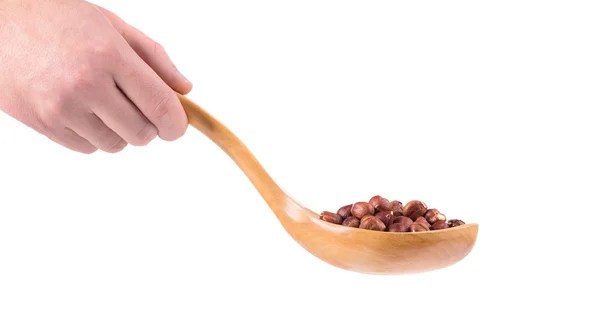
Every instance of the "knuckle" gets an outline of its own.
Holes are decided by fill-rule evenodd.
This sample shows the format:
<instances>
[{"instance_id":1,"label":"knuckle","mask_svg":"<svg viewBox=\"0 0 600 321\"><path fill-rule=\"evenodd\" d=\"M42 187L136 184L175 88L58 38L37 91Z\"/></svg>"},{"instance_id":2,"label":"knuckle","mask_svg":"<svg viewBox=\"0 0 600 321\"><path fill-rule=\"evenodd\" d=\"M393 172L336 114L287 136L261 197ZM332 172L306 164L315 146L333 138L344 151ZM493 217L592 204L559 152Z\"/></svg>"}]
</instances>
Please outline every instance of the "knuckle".
<instances>
[{"instance_id":1,"label":"knuckle","mask_svg":"<svg viewBox=\"0 0 600 321\"><path fill-rule=\"evenodd\" d=\"M136 139L137 140L133 143L138 146L144 146L148 144L155 138L157 134L157 130L156 129L151 123L147 122L146 123L138 132L135 137Z\"/></svg>"},{"instance_id":2,"label":"knuckle","mask_svg":"<svg viewBox=\"0 0 600 321\"><path fill-rule=\"evenodd\" d=\"M162 55L166 55L166 51L164 47L159 43L157 41L153 41L154 43L153 47L153 51L155 54Z\"/></svg>"},{"instance_id":3,"label":"knuckle","mask_svg":"<svg viewBox=\"0 0 600 321\"><path fill-rule=\"evenodd\" d=\"M62 123L66 113L68 109L65 101L59 97L49 100L44 104L39 112L40 124L44 130L56 128Z\"/></svg>"},{"instance_id":4,"label":"knuckle","mask_svg":"<svg viewBox=\"0 0 600 321\"><path fill-rule=\"evenodd\" d=\"M185 134L188 123L183 110L181 106L179 106L180 112L176 106L180 103L174 93L163 92L159 92L154 95L151 103L152 105L151 117L150 117L157 126L158 134L163 140L170 141L176 140Z\"/></svg>"},{"instance_id":5,"label":"knuckle","mask_svg":"<svg viewBox=\"0 0 600 321\"><path fill-rule=\"evenodd\" d=\"M89 44L87 48L87 53L92 57L96 59L100 59L100 62L105 60L108 58L113 58L118 53L113 43L114 42L107 38L102 38L94 41Z\"/></svg>"},{"instance_id":6,"label":"knuckle","mask_svg":"<svg viewBox=\"0 0 600 321\"><path fill-rule=\"evenodd\" d=\"M71 103L83 96L89 94L94 90L95 86L98 81L97 72L98 69L92 64L88 62L75 62L66 68L56 83L60 84L54 95L59 97L57 99L64 103L69 102Z\"/></svg>"},{"instance_id":7,"label":"knuckle","mask_svg":"<svg viewBox=\"0 0 600 321\"><path fill-rule=\"evenodd\" d=\"M94 73L93 69L90 65L86 64L82 64L68 75L64 81L63 91L63 95L70 97L77 94L77 93L89 91L92 87L94 82Z\"/></svg>"},{"instance_id":8,"label":"knuckle","mask_svg":"<svg viewBox=\"0 0 600 321\"><path fill-rule=\"evenodd\" d=\"M107 152L114 153L121 151L125 147L124 145L126 144L124 140L110 129L106 126L98 135L98 143L94 145Z\"/></svg>"},{"instance_id":9,"label":"knuckle","mask_svg":"<svg viewBox=\"0 0 600 321\"><path fill-rule=\"evenodd\" d=\"M117 139L113 139L112 141L108 141L102 149L107 152L112 153L116 153L121 151L126 147L127 143L123 140L121 138Z\"/></svg>"},{"instance_id":10,"label":"knuckle","mask_svg":"<svg viewBox=\"0 0 600 321\"><path fill-rule=\"evenodd\" d=\"M170 111L169 107L172 100L172 95L166 92L161 91L155 94L152 98L151 105L152 103L152 116L162 121L168 115Z\"/></svg>"}]
</instances>

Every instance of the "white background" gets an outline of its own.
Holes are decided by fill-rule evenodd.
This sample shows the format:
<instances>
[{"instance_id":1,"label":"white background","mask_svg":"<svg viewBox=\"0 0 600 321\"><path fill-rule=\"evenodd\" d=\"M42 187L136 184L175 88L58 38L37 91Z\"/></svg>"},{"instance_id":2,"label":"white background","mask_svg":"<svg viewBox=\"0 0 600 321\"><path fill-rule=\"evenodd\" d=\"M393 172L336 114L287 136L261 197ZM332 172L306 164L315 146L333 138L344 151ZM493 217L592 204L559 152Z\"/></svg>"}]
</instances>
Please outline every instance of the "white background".
<instances>
[{"instance_id":1,"label":"white background","mask_svg":"<svg viewBox=\"0 0 600 321\"><path fill-rule=\"evenodd\" d=\"M96 0L164 45L177 65L196 87L189 96L228 126L245 142L276 180L297 200L318 212L378 194L403 201L419 199L453 217L480 224L479 240L469 256L450 268L424 274L404 276L374 276L351 273L327 265L306 252L288 236L245 176L215 145L191 127L182 139L169 143L158 140L143 148L130 147L118 154L79 155L62 148L1 113L0 122L0 320L216 320L278 317L283 320L474 320L542 318L553 316L582 320L598 320L598 233L599 159L598 152L600 92L600 11L595 1L191 1L144 2Z\"/></svg>"}]
</instances>

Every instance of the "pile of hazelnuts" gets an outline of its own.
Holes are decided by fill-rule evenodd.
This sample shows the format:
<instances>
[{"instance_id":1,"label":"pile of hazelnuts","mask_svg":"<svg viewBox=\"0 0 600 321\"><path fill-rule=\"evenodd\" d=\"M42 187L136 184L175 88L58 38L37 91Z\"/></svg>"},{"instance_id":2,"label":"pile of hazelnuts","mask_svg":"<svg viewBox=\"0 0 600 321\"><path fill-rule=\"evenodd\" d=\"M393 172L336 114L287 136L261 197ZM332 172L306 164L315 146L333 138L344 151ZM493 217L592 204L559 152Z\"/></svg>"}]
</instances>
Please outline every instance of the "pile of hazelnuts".
<instances>
[{"instance_id":1,"label":"pile of hazelnuts","mask_svg":"<svg viewBox=\"0 0 600 321\"><path fill-rule=\"evenodd\" d=\"M447 220L446 216L434 208L428 208L424 201L412 200L404 205L399 201L395 200L391 201L376 194L367 202L362 201L343 206L335 213L327 211L323 211L320 215L320 219L335 224L351 227L378 231L397 232L419 232L444 229L458 226L466 224L462 220L456 219Z\"/></svg>"}]
</instances>

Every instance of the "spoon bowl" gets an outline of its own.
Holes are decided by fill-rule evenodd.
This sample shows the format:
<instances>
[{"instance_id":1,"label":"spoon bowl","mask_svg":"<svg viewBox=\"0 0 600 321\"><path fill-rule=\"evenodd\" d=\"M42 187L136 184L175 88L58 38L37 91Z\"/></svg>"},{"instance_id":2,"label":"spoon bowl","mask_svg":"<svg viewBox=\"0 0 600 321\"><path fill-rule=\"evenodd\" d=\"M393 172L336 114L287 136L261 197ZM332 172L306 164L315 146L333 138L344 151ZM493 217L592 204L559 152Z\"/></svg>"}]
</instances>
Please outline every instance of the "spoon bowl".
<instances>
[{"instance_id":1,"label":"spoon bowl","mask_svg":"<svg viewBox=\"0 0 600 321\"><path fill-rule=\"evenodd\" d=\"M460 261L470 253L476 241L478 233L478 224L466 224L461 226L434 231L397 233L393 232L382 232L343 226L321 220L317 213L305 207L284 192L270 176L250 151L228 128L199 106L185 96L177 94L188 116L189 124L205 135L223 150L236 164L248 178L275 215L288 234L307 251L324 262L344 270L367 274L409 274L426 272L450 266Z\"/></svg>"}]
</instances>

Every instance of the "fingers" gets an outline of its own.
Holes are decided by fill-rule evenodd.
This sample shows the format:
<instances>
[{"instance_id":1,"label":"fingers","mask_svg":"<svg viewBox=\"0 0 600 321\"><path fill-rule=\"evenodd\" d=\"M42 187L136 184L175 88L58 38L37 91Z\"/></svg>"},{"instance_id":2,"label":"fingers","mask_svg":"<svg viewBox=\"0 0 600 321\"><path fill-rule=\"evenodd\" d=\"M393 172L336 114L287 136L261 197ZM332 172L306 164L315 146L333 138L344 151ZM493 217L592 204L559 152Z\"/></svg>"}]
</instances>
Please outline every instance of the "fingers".
<instances>
[{"instance_id":1,"label":"fingers","mask_svg":"<svg viewBox=\"0 0 600 321\"><path fill-rule=\"evenodd\" d=\"M67 119L65 123L66 126L82 138L88 141L94 147L109 153L116 153L122 151L128 144L117 134L105 124L99 117L92 113L88 112L83 112Z\"/></svg>"},{"instance_id":2,"label":"fingers","mask_svg":"<svg viewBox=\"0 0 600 321\"><path fill-rule=\"evenodd\" d=\"M68 109L72 111L68 116L63 118L63 126L54 126L48 138L72 150L88 154L95 152L99 149L111 153L115 153L124 149L128 143L137 146L143 146L152 141L157 135L157 130L154 126L124 95L114 84L111 90L106 91L106 98L100 99L94 104L88 108L76 109Z\"/></svg>"},{"instance_id":3,"label":"fingers","mask_svg":"<svg viewBox=\"0 0 600 321\"><path fill-rule=\"evenodd\" d=\"M124 94L157 129L159 137L166 141L173 141L183 136L188 126L187 116L173 88L177 88L183 93L188 93L192 86L178 71L159 45L134 28L128 25L115 15L103 8L96 6L120 33L124 39L119 48L120 53L119 60L114 64L112 72L114 81Z\"/></svg>"},{"instance_id":4,"label":"fingers","mask_svg":"<svg viewBox=\"0 0 600 321\"><path fill-rule=\"evenodd\" d=\"M95 152L99 149L94 146L85 139L80 136L71 130L65 127L53 130L51 134L45 134L49 139L69 149L74 151L86 154L90 154Z\"/></svg>"},{"instance_id":5,"label":"fingers","mask_svg":"<svg viewBox=\"0 0 600 321\"><path fill-rule=\"evenodd\" d=\"M121 90L133 103L150 122L157 128L159 137L166 141L173 141L184 135L188 125L188 121L187 116L175 92L165 83L161 79L155 72L130 49L131 53L126 52L123 56L123 64L119 69L114 71L114 81Z\"/></svg>"},{"instance_id":6,"label":"fingers","mask_svg":"<svg viewBox=\"0 0 600 321\"><path fill-rule=\"evenodd\" d=\"M159 77L173 89L184 95L190 92L192 88L192 84L181 74L162 46L139 30L128 24L116 15L108 10L99 6L96 7L104 14L136 53L157 73Z\"/></svg>"},{"instance_id":7,"label":"fingers","mask_svg":"<svg viewBox=\"0 0 600 321\"><path fill-rule=\"evenodd\" d=\"M157 135L157 129L121 91L115 84L110 91L106 93L106 97L110 97L110 100L103 104L91 108L101 121L118 135L125 141L130 144L136 146L144 146L151 142Z\"/></svg>"}]
</instances>

